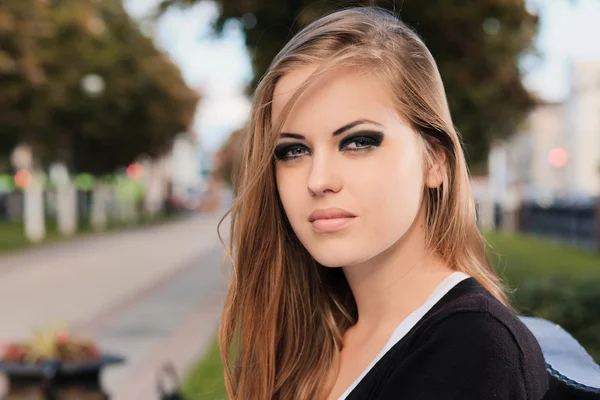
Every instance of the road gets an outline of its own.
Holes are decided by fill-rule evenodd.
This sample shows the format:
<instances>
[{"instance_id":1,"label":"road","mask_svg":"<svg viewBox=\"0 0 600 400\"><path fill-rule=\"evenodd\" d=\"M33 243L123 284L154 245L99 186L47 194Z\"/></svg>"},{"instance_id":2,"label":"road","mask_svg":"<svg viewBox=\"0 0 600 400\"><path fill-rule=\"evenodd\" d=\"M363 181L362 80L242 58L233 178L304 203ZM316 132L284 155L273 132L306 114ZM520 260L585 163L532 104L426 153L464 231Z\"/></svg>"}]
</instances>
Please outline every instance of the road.
<instances>
[{"instance_id":1,"label":"road","mask_svg":"<svg viewBox=\"0 0 600 400\"><path fill-rule=\"evenodd\" d=\"M66 322L78 333L94 338L103 349L124 355L127 359L126 365L107 369L103 376L103 383L114 399L152 399L155 394L155 379L157 370L164 361L172 361L182 374L211 341L217 325L225 292L226 266L223 262L223 249L216 232L216 226L223 212L199 215L158 226L129 231L91 236L62 244L44 247L0 258L0 342L31 336L32 329L45 327L52 323ZM228 242L228 219L221 226L222 238Z\"/></svg>"}]
</instances>

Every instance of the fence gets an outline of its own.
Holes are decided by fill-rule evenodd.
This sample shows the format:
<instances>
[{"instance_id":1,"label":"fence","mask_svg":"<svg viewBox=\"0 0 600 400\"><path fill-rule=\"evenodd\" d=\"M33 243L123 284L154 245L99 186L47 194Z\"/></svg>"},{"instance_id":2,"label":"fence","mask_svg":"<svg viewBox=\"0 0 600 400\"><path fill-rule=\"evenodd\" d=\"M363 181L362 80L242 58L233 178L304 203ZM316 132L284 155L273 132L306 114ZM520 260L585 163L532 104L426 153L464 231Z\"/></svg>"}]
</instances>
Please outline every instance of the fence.
<instances>
[{"instance_id":1,"label":"fence","mask_svg":"<svg viewBox=\"0 0 600 400\"><path fill-rule=\"evenodd\" d=\"M24 211L23 202L23 192L19 190L9 192L0 192L0 222L7 221L13 221L22 220ZM91 192L87 191L77 190L77 214L80 218L89 219L91 210ZM48 189L43 192L44 204L44 211L47 218L56 218L56 209L55 200L56 190Z\"/></svg>"},{"instance_id":2,"label":"fence","mask_svg":"<svg viewBox=\"0 0 600 400\"><path fill-rule=\"evenodd\" d=\"M545 207L533 202L523 202L519 210L518 217L518 231L534 234L558 241L568 243L589 250L600 252L600 199L577 203L573 202L556 202L549 206Z\"/></svg>"}]
</instances>

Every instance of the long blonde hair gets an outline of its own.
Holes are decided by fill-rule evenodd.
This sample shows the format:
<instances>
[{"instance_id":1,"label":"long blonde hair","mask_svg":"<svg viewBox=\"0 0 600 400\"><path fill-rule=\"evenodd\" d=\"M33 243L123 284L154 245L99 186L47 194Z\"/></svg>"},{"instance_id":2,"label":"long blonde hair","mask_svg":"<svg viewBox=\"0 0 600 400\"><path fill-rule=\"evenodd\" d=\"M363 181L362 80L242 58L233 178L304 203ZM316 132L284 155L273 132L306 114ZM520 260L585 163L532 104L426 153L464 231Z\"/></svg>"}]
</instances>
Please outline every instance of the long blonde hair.
<instances>
[{"instance_id":1,"label":"long blonde hair","mask_svg":"<svg viewBox=\"0 0 600 400\"><path fill-rule=\"evenodd\" d=\"M291 399L319 399L325 397L335 381L343 334L357 319L356 304L341 268L326 268L319 265L301 244L291 228L279 199L274 174L273 154L277 135L294 103L301 93L320 76L342 66L363 68L378 77L388 88L400 114L408 119L425 143L426 157L431 162L443 155L446 169L443 184L437 189L424 188L427 214L426 240L430 249L439 253L451 268L471 275L499 300L508 306L502 284L488 260L485 243L476 224L475 208L470 189L469 175L460 139L452 123L442 82L434 59L417 35L388 11L371 7L357 7L334 12L310 24L289 41L276 57L255 91L250 120L234 185L234 204L225 216L231 213L231 243L229 248L233 269L219 334L220 350L224 365L225 383L229 397L236 400ZM320 66L292 96L276 125L271 119L271 105L277 81L292 70L315 63Z\"/></svg>"}]
</instances>

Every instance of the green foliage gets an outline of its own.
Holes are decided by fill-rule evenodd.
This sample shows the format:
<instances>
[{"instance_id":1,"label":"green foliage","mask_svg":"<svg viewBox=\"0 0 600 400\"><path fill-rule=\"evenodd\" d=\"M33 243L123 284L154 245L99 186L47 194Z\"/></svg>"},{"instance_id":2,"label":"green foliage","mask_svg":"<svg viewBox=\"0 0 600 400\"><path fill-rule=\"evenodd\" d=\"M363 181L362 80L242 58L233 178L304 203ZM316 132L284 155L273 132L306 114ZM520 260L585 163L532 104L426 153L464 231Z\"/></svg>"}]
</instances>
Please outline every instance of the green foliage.
<instances>
[{"instance_id":1,"label":"green foliage","mask_svg":"<svg viewBox=\"0 0 600 400\"><path fill-rule=\"evenodd\" d=\"M0 110L0 154L6 154L19 140L31 143L44 164L58 159L66 162L73 172L83 171L98 174L113 172L116 167L126 165L142 154L155 157L169 150L175 136L188 128L192 120L199 97L194 91L187 87L177 67L161 52L154 47L151 39L141 34L135 22L131 20L118 0L95 1L91 0L5 0L0 7ZM84 90L81 82L85 76L98 76L104 84L97 93Z\"/></svg>"},{"instance_id":2,"label":"green foliage","mask_svg":"<svg viewBox=\"0 0 600 400\"><path fill-rule=\"evenodd\" d=\"M88 191L92 189L93 189L95 181L94 176L90 174L86 173L81 173L83 174L78 174L74 179L75 187L80 190Z\"/></svg>"},{"instance_id":3,"label":"green foliage","mask_svg":"<svg viewBox=\"0 0 600 400\"><path fill-rule=\"evenodd\" d=\"M518 62L520 57L527 52L537 31L538 18L527 11L524 0L483 0L467 2L453 2L445 0L346 0L331 2L308 0L283 1L277 0L246 1L236 0L216 0L221 9L220 16L215 24L215 32L221 32L226 22L232 19L241 21L246 35L246 44L253 58L255 78L252 88L265 72L273 58L291 36L322 15L340 8L359 5L374 5L394 11L421 36L437 61L445 86L455 125L463 135L470 165L484 172L488 148L492 139L506 136L512 133L535 102L523 86ZM163 0L162 10L174 5L186 6L202 0Z\"/></svg>"},{"instance_id":4,"label":"green foliage","mask_svg":"<svg viewBox=\"0 0 600 400\"><path fill-rule=\"evenodd\" d=\"M16 189L16 185L15 185L13 176L12 175L4 174L0 174L0 193L5 192L10 192Z\"/></svg>"},{"instance_id":5,"label":"green foliage","mask_svg":"<svg viewBox=\"0 0 600 400\"><path fill-rule=\"evenodd\" d=\"M598 290L600 280L588 280L568 278L558 275L549 275L536 280L525 281L514 294L514 303L520 310L523 315L531 315L547 319L560 325L580 342L598 363L600 363L600 320L599 316L600 304L600 294Z\"/></svg>"}]
</instances>

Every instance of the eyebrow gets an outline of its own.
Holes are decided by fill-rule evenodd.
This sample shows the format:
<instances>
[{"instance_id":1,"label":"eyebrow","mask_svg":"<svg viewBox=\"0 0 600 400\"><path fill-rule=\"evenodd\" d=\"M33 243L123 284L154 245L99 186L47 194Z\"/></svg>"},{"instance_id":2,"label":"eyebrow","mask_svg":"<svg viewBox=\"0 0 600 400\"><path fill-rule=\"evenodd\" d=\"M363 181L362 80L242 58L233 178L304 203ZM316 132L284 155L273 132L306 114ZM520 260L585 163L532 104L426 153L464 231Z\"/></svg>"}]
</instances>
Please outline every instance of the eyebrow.
<instances>
[{"instance_id":1,"label":"eyebrow","mask_svg":"<svg viewBox=\"0 0 600 400\"><path fill-rule=\"evenodd\" d=\"M334 131L332 135L334 137L343 133L351 129L356 126L368 123L376 125L383 127L383 125L379 123L366 119L362 119L350 123L343 126ZM280 133L280 138L291 138L304 140L305 138L303 135L294 133Z\"/></svg>"}]
</instances>

